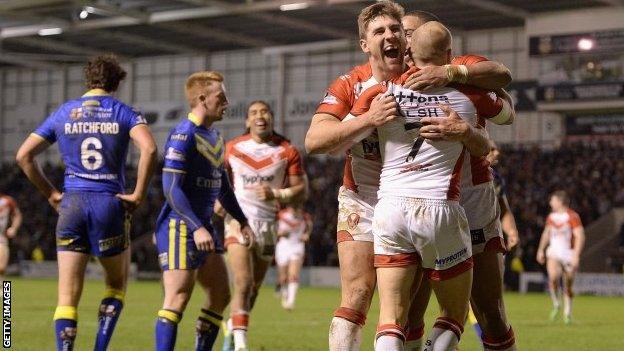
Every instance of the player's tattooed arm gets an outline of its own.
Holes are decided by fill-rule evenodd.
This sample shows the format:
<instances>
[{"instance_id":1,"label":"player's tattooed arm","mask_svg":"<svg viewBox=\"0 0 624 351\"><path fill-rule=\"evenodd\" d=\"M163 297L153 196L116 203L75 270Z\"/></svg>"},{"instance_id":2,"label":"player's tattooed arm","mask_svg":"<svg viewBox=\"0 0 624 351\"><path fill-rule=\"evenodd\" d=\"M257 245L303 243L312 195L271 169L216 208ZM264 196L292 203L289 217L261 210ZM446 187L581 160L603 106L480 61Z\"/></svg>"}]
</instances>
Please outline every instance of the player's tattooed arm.
<instances>
[{"instance_id":1,"label":"player's tattooed arm","mask_svg":"<svg viewBox=\"0 0 624 351\"><path fill-rule=\"evenodd\" d=\"M50 204L57 212L62 198L62 193L53 186L49 180L43 173L39 165L36 160L36 156L46 150L51 145L48 141L42 137L36 134L31 134L20 147L16 156L16 162L28 178L47 199Z\"/></svg>"},{"instance_id":2,"label":"player's tattooed arm","mask_svg":"<svg viewBox=\"0 0 624 351\"><path fill-rule=\"evenodd\" d=\"M536 261L540 264L543 265L545 264L545 250L550 241L550 225L547 224L542 233L537 251Z\"/></svg>"},{"instance_id":3,"label":"player's tattooed arm","mask_svg":"<svg viewBox=\"0 0 624 351\"><path fill-rule=\"evenodd\" d=\"M471 85L490 90L494 90L506 87L512 80L511 74L508 68L501 63L493 61L483 61L472 64L462 65L427 66L412 74L403 85L412 90L422 91L442 87L454 82Z\"/></svg>"},{"instance_id":4,"label":"player's tattooed arm","mask_svg":"<svg viewBox=\"0 0 624 351\"><path fill-rule=\"evenodd\" d=\"M128 210L132 211L137 208L145 197L148 189L149 182L152 176L156 164L157 152L157 147L148 126L144 124L138 124L130 130L130 136L136 147L140 150L140 155L137 170L137 180L135 188L133 192L129 194L117 194L117 197L121 199L125 204Z\"/></svg>"}]
</instances>

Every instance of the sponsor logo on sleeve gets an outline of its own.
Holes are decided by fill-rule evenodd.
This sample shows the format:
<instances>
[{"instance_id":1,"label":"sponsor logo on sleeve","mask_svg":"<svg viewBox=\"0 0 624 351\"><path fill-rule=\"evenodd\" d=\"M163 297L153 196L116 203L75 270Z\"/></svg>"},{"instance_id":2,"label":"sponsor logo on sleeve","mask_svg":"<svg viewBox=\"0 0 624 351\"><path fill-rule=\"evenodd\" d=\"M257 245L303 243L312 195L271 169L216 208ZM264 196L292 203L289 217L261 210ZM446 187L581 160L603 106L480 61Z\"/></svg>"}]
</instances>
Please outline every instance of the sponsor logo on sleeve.
<instances>
[{"instance_id":1,"label":"sponsor logo on sleeve","mask_svg":"<svg viewBox=\"0 0 624 351\"><path fill-rule=\"evenodd\" d=\"M172 147L169 147L166 152L165 159L176 161L184 162L186 159L184 154L178 150Z\"/></svg>"},{"instance_id":2,"label":"sponsor logo on sleeve","mask_svg":"<svg viewBox=\"0 0 624 351\"><path fill-rule=\"evenodd\" d=\"M322 101L321 100L321 104L327 104L334 105L338 104L337 98L329 93L326 93Z\"/></svg>"},{"instance_id":3,"label":"sponsor logo on sleeve","mask_svg":"<svg viewBox=\"0 0 624 351\"><path fill-rule=\"evenodd\" d=\"M188 135L186 134L173 134L170 139L170 140L175 141L187 141L188 137Z\"/></svg>"}]
</instances>

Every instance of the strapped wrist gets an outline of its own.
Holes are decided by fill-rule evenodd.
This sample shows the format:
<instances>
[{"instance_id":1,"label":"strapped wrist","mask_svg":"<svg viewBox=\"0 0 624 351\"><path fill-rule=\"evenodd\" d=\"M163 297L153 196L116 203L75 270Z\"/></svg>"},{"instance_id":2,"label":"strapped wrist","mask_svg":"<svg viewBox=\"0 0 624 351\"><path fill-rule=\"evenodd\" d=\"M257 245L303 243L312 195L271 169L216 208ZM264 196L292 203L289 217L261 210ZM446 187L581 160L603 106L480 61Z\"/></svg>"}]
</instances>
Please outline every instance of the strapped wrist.
<instances>
[{"instance_id":1,"label":"strapped wrist","mask_svg":"<svg viewBox=\"0 0 624 351\"><path fill-rule=\"evenodd\" d=\"M455 82L463 84L467 83L469 76L468 69L466 65L454 65L448 64L443 66L446 68L446 75L449 82Z\"/></svg>"}]
</instances>

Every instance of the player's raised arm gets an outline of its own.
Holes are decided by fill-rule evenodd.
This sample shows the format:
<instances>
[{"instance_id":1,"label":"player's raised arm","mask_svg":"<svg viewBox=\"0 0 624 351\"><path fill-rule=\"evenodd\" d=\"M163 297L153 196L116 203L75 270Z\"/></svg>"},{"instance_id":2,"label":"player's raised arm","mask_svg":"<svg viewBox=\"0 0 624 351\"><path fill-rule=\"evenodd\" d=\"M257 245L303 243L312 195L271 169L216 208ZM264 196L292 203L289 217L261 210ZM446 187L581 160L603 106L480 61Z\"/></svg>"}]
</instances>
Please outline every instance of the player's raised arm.
<instances>
[{"instance_id":1,"label":"player's raised arm","mask_svg":"<svg viewBox=\"0 0 624 351\"><path fill-rule=\"evenodd\" d=\"M16 156L16 162L28 178L47 199L51 206L57 211L63 194L53 186L49 180L43 173L39 165L36 160L36 156L46 150L51 144L47 139L37 134L34 133L29 136L20 147Z\"/></svg>"},{"instance_id":2,"label":"player's raised arm","mask_svg":"<svg viewBox=\"0 0 624 351\"><path fill-rule=\"evenodd\" d=\"M157 151L157 147L149 128L146 124L138 124L131 129L129 134L135 145L140 151L140 156L137 168L137 181L133 193L129 194L120 194L116 195L129 206L129 210L133 210L140 205L146 194L148 189L149 182L152 176L156 162Z\"/></svg>"}]
</instances>

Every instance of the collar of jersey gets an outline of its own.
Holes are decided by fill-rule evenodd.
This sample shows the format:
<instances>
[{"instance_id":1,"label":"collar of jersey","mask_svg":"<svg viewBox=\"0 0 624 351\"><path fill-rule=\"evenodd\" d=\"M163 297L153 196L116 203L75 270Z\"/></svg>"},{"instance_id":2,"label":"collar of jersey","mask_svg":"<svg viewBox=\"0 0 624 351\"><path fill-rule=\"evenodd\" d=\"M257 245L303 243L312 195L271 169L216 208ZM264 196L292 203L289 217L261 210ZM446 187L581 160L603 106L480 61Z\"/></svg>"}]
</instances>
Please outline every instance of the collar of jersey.
<instances>
[{"instance_id":1,"label":"collar of jersey","mask_svg":"<svg viewBox=\"0 0 624 351\"><path fill-rule=\"evenodd\" d=\"M110 95L109 93L102 89L96 88L97 89L92 89L86 92L83 96L84 97L93 96L97 96Z\"/></svg>"},{"instance_id":2,"label":"collar of jersey","mask_svg":"<svg viewBox=\"0 0 624 351\"><path fill-rule=\"evenodd\" d=\"M200 126L202 125L198 116L196 116L193 112L189 112L188 115L188 119L194 124L199 127Z\"/></svg>"}]
</instances>

